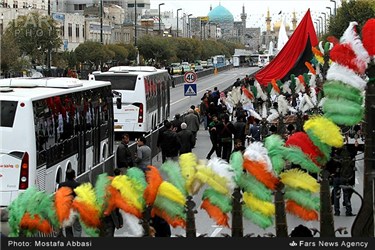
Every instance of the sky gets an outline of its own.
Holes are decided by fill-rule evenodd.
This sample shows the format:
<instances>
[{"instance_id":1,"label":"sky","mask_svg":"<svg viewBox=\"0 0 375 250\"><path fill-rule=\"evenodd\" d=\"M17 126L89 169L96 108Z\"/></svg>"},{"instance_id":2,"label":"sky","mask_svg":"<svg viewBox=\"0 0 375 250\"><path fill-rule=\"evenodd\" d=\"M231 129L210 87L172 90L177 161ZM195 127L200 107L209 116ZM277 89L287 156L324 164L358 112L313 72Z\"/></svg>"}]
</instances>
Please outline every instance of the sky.
<instances>
[{"instance_id":1,"label":"sky","mask_svg":"<svg viewBox=\"0 0 375 250\"><path fill-rule=\"evenodd\" d=\"M310 9L313 21L321 16L324 21L324 14L320 14L322 12L326 13L325 17L328 19L330 11L327 7L331 7L332 14L334 11L334 3L329 0L219 0L213 0L209 1L205 0L150 0L151 5L151 9L158 9L159 3L164 3L164 5L160 6L161 11L172 11L175 17L178 8L183 8L179 13L180 17L184 13L193 15L190 17L206 16L210 10L210 5L214 8L220 4L232 13L235 21L240 21L240 15L242 12L242 6L245 6L245 11L247 14L247 27L260 27L265 30L265 19L268 7L269 8L272 21L276 21L281 19L282 16L287 24L291 25L292 12L295 11L298 21L302 18L308 9L309 7ZM336 0L336 7L339 7L341 2L340 0ZM281 11L281 15L277 14Z\"/></svg>"}]
</instances>

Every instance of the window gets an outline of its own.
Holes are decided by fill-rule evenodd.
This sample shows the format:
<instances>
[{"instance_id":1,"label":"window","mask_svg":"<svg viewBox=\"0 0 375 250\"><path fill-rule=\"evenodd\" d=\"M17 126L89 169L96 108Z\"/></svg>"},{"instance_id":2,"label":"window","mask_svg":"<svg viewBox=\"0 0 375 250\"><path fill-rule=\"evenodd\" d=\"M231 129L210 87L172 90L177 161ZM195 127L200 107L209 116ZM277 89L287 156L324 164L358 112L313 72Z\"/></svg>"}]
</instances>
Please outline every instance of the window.
<instances>
[{"instance_id":1,"label":"window","mask_svg":"<svg viewBox=\"0 0 375 250\"><path fill-rule=\"evenodd\" d=\"M70 22L68 25L68 37L71 38L72 36L72 25Z\"/></svg>"},{"instance_id":2,"label":"window","mask_svg":"<svg viewBox=\"0 0 375 250\"><path fill-rule=\"evenodd\" d=\"M74 4L74 10L84 10L86 6L86 4Z\"/></svg>"},{"instance_id":3,"label":"window","mask_svg":"<svg viewBox=\"0 0 375 250\"><path fill-rule=\"evenodd\" d=\"M85 27L83 25L82 30L82 35L84 39L85 37Z\"/></svg>"},{"instance_id":4,"label":"window","mask_svg":"<svg viewBox=\"0 0 375 250\"><path fill-rule=\"evenodd\" d=\"M132 4L128 4L128 8L134 8L135 4L134 3Z\"/></svg>"},{"instance_id":5,"label":"window","mask_svg":"<svg viewBox=\"0 0 375 250\"><path fill-rule=\"evenodd\" d=\"M79 38L79 24L76 24L76 37Z\"/></svg>"},{"instance_id":6,"label":"window","mask_svg":"<svg viewBox=\"0 0 375 250\"><path fill-rule=\"evenodd\" d=\"M0 101L0 106L1 110L0 115L0 126L3 127L12 127L13 125L18 103L17 101Z\"/></svg>"},{"instance_id":7,"label":"window","mask_svg":"<svg viewBox=\"0 0 375 250\"><path fill-rule=\"evenodd\" d=\"M63 38L65 35L65 29L64 25L61 25L60 30L60 34Z\"/></svg>"},{"instance_id":8,"label":"window","mask_svg":"<svg viewBox=\"0 0 375 250\"><path fill-rule=\"evenodd\" d=\"M112 86L112 89L123 90L134 90L136 85L137 77L136 75L131 76L130 74L129 76L119 75L116 76L112 75L108 76L104 75L95 75L95 80L108 81L110 81Z\"/></svg>"},{"instance_id":9,"label":"window","mask_svg":"<svg viewBox=\"0 0 375 250\"><path fill-rule=\"evenodd\" d=\"M18 1L14 1L13 6L13 8L18 8Z\"/></svg>"},{"instance_id":10,"label":"window","mask_svg":"<svg viewBox=\"0 0 375 250\"><path fill-rule=\"evenodd\" d=\"M145 7L144 3L140 3L138 4L137 2L137 7L141 7L141 8Z\"/></svg>"}]
</instances>

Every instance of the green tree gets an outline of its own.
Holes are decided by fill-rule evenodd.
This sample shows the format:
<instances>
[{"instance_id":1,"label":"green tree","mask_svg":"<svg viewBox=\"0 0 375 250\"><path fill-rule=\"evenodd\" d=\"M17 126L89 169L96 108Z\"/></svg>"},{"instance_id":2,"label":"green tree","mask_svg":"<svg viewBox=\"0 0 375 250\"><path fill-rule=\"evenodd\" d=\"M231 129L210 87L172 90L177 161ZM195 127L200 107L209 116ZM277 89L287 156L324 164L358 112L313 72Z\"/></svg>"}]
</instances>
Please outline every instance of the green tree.
<instances>
[{"instance_id":1,"label":"green tree","mask_svg":"<svg viewBox=\"0 0 375 250\"><path fill-rule=\"evenodd\" d=\"M138 40L138 46L139 52L144 58L144 59L149 61L151 59L155 61L155 63L160 63L169 59L173 54L170 48L170 43L169 45L168 39L161 37L152 37L148 35L144 36Z\"/></svg>"},{"instance_id":2,"label":"green tree","mask_svg":"<svg viewBox=\"0 0 375 250\"><path fill-rule=\"evenodd\" d=\"M96 67L97 68L104 63L111 59L115 57L115 53L109 49L105 46L98 42L88 41L86 41L78 46L75 50L76 55L78 62L82 63L89 62L95 65Z\"/></svg>"},{"instance_id":3,"label":"green tree","mask_svg":"<svg viewBox=\"0 0 375 250\"><path fill-rule=\"evenodd\" d=\"M9 36L12 41L13 39L15 47L17 46L22 54L29 56L34 64L45 64L47 57L47 50L57 50L62 45L62 41L59 35L59 31L54 20L49 16L42 15L36 12L32 12L24 16L19 16L17 19L10 23L5 32L5 36Z\"/></svg>"},{"instance_id":4,"label":"green tree","mask_svg":"<svg viewBox=\"0 0 375 250\"><path fill-rule=\"evenodd\" d=\"M125 64L126 61L128 57L129 53L129 51L123 46L119 44L110 44L104 46L115 54L114 55L111 59L117 61L117 63L121 65Z\"/></svg>"}]
</instances>

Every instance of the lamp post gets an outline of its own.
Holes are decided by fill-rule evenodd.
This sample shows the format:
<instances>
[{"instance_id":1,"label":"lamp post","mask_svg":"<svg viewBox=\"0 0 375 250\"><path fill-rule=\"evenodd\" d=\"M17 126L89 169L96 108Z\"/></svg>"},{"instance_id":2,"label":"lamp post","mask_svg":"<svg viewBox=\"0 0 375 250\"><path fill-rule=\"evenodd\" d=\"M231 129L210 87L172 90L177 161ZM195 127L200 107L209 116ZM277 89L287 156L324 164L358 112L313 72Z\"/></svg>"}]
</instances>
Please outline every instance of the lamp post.
<instances>
[{"instance_id":1,"label":"lamp post","mask_svg":"<svg viewBox=\"0 0 375 250\"><path fill-rule=\"evenodd\" d=\"M166 3L161 3L158 5L158 9L159 21L159 35L163 34L161 32L161 19L160 10L160 6L165 4Z\"/></svg>"},{"instance_id":2,"label":"lamp post","mask_svg":"<svg viewBox=\"0 0 375 250\"><path fill-rule=\"evenodd\" d=\"M189 14L188 17L188 38L191 38L191 29L190 20L190 16L192 16L192 14Z\"/></svg>"},{"instance_id":3,"label":"lamp post","mask_svg":"<svg viewBox=\"0 0 375 250\"><path fill-rule=\"evenodd\" d=\"M178 33L179 31L179 11L183 9L182 8L178 8L180 9L177 9L177 26L176 33L176 37L179 37Z\"/></svg>"},{"instance_id":4,"label":"lamp post","mask_svg":"<svg viewBox=\"0 0 375 250\"><path fill-rule=\"evenodd\" d=\"M327 17L325 12L322 12L320 13L324 15L324 33L328 32L327 31Z\"/></svg>"},{"instance_id":5,"label":"lamp post","mask_svg":"<svg viewBox=\"0 0 375 250\"><path fill-rule=\"evenodd\" d=\"M321 35L325 34L324 33L323 24L323 17L321 16L319 16L321 23L320 21L321 27Z\"/></svg>"},{"instance_id":6,"label":"lamp post","mask_svg":"<svg viewBox=\"0 0 375 250\"><path fill-rule=\"evenodd\" d=\"M313 22L316 24L318 36L320 36L320 20L318 19L316 19L316 22Z\"/></svg>"},{"instance_id":7,"label":"lamp post","mask_svg":"<svg viewBox=\"0 0 375 250\"><path fill-rule=\"evenodd\" d=\"M331 7L328 6L325 8L329 9L330 15L331 17L332 15L332 11Z\"/></svg>"},{"instance_id":8,"label":"lamp post","mask_svg":"<svg viewBox=\"0 0 375 250\"><path fill-rule=\"evenodd\" d=\"M337 9L336 8L336 1L335 0L331 0L329 1L334 3L334 16L336 16Z\"/></svg>"}]
</instances>

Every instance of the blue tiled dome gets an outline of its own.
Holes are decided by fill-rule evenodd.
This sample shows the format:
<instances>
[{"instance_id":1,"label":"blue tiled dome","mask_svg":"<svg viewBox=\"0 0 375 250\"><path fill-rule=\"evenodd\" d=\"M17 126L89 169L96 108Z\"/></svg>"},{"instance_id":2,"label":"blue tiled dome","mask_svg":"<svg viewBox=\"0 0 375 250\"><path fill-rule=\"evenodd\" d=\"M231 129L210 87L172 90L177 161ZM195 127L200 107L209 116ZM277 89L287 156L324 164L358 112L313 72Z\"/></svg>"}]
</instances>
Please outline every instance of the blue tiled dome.
<instances>
[{"instance_id":1,"label":"blue tiled dome","mask_svg":"<svg viewBox=\"0 0 375 250\"><path fill-rule=\"evenodd\" d=\"M234 22L234 18L232 14L224 7L220 5L213 9L208 13L209 21L212 22L216 22L220 23L225 22L233 23Z\"/></svg>"}]
</instances>

